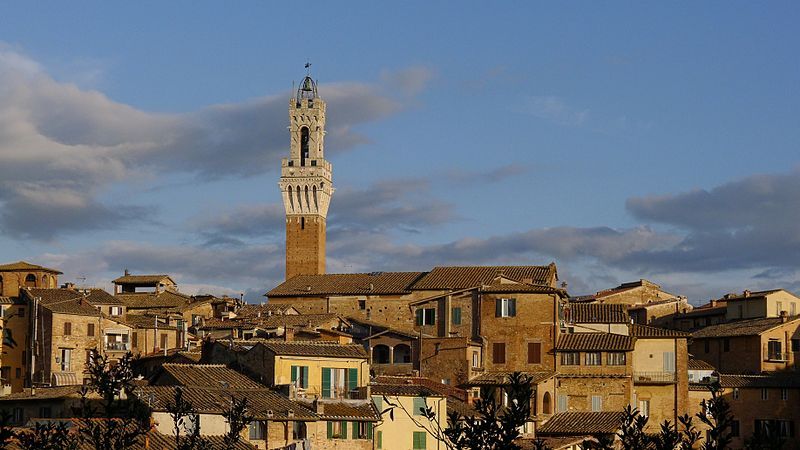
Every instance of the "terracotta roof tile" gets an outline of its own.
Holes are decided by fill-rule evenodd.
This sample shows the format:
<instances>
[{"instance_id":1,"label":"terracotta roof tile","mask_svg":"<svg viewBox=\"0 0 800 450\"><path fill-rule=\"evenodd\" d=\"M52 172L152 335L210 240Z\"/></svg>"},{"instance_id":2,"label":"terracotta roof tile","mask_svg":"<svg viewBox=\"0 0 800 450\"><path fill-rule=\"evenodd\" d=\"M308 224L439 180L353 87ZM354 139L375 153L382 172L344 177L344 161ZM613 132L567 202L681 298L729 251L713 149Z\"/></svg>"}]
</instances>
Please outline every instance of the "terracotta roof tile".
<instances>
[{"instance_id":1,"label":"terracotta roof tile","mask_svg":"<svg viewBox=\"0 0 800 450\"><path fill-rule=\"evenodd\" d=\"M621 304L608 304L590 303L586 304L578 303L568 305L568 312L565 311L570 322L575 323L630 323L630 318L627 312L627 305Z\"/></svg>"},{"instance_id":2,"label":"terracotta roof tile","mask_svg":"<svg viewBox=\"0 0 800 450\"><path fill-rule=\"evenodd\" d=\"M380 420L380 415L371 400L352 400L336 401L318 400L323 406L323 410L317 414L321 420L354 420L374 422ZM305 405L310 408L310 405L306 404Z\"/></svg>"},{"instance_id":3,"label":"terracotta roof tile","mask_svg":"<svg viewBox=\"0 0 800 450\"><path fill-rule=\"evenodd\" d=\"M437 267L423 276L410 287L414 290L431 290L464 289L491 283L495 278L501 275L510 279L535 285L552 286L557 277L555 263L545 266L443 266Z\"/></svg>"},{"instance_id":4,"label":"terracotta roof tile","mask_svg":"<svg viewBox=\"0 0 800 450\"><path fill-rule=\"evenodd\" d=\"M70 289L58 288L52 289L26 288L20 291L30 299L38 298L40 307L50 310L53 313L62 314L88 316L94 316L98 317L102 315L100 311L89 303L80 292Z\"/></svg>"},{"instance_id":5,"label":"terracotta roof tile","mask_svg":"<svg viewBox=\"0 0 800 450\"><path fill-rule=\"evenodd\" d=\"M614 433L619 429L624 413L620 411L618 412L564 412L555 414L543 425L538 430L539 434L544 435L585 435L608 434Z\"/></svg>"},{"instance_id":6,"label":"terracotta roof tile","mask_svg":"<svg viewBox=\"0 0 800 450\"><path fill-rule=\"evenodd\" d=\"M725 374L719 374L719 382L722 387L739 388L800 388L800 374L785 374L763 375L747 375Z\"/></svg>"},{"instance_id":7,"label":"terracotta roof tile","mask_svg":"<svg viewBox=\"0 0 800 450\"><path fill-rule=\"evenodd\" d=\"M63 274L59 270L52 269L41 266L28 263L24 261L17 261L19 262L4 264L0 265L0 272L13 271L43 271L58 274Z\"/></svg>"},{"instance_id":8,"label":"terracotta roof tile","mask_svg":"<svg viewBox=\"0 0 800 450\"><path fill-rule=\"evenodd\" d=\"M354 358L362 359L368 357L362 345L357 344L340 344L330 341L302 341L276 342L264 341L257 344L278 355L303 356L333 357Z\"/></svg>"},{"instance_id":9,"label":"terracotta roof tile","mask_svg":"<svg viewBox=\"0 0 800 450\"><path fill-rule=\"evenodd\" d=\"M284 282L267 293L266 297L285 297L335 295L360 295L397 294L404 294L409 292L408 287L424 273L421 272L375 272L371 273L341 274L307 275L298 275Z\"/></svg>"},{"instance_id":10,"label":"terracotta roof tile","mask_svg":"<svg viewBox=\"0 0 800 450\"><path fill-rule=\"evenodd\" d=\"M175 284L169 275L163 274L155 274L153 275L125 275L112 280L112 283L117 284L156 284L160 283L165 280L169 280L170 284Z\"/></svg>"},{"instance_id":11,"label":"terracotta roof tile","mask_svg":"<svg viewBox=\"0 0 800 450\"><path fill-rule=\"evenodd\" d=\"M36 388L35 394L32 394L31 388L25 388L19 392L13 393L0 397L0 402L8 401L31 400L39 401L43 400L62 399L60 398L72 397L76 398L80 397L81 385L72 385L70 386L46 387Z\"/></svg>"},{"instance_id":12,"label":"terracotta roof tile","mask_svg":"<svg viewBox=\"0 0 800 450\"><path fill-rule=\"evenodd\" d=\"M699 359L689 358L687 365L688 370L717 370L714 366L707 362Z\"/></svg>"},{"instance_id":13,"label":"terracotta roof tile","mask_svg":"<svg viewBox=\"0 0 800 450\"><path fill-rule=\"evenodd\" d=\"M162 365L163 374L157 374L154 383L157 384L163 375L168 375L180 385L184 386L221 389L265 389L266 387L242 374L221 364L186 364L166 363Z\"/></svg>"},{"instance_id":14,"label":"terracotta roof tile","mask_svg":"<svg viewBox=\"0 0 800 450\"><path fill-rule=\"evenodd\" d=\"M127 314L123 317L109 317L109 319L124 325L134 328L140 328L153 329L157 327L160 330L177 330L178 328L174 326L167 325L159 320L156 326L156 317L138 314Z\"/></svg>"},{"instance_id":15,"label":"terracotta roof tile","mask_svg":"<svg viewBox=\"0 0 800 450\"><path fill-rule=\"evenodd\" d=\"M156 411L162 411L166 410L167 405L174 402L176 389L181 389L185 399L192 403L193 408L201 413L220 414L229 407L231 398L247 397L249 412L261 420L269 418L269 412L272 411L272 418L285 420L293 411L293 417L297 420L316 420L318 416L302 403L293 401L278 393L266 388L252 389L216 389L197 387L159 386L142 386L136 388L133 394Z\"/></svg>"},{"instance_id":16,"label":"terracotta roof tile","mask_svg":"<svg viewBox=\"0 0 800 450\"><path fill-rule=\"evenodd\" d=\"M708 338L758 335L764 332L783 325L782 318L778 317L774 318L762 318L737 321L708 326L691 333L693 338ZM800 318L796 317L790 319L788 323L796 323Z\"/></svg>"},{"instance_id":17,"label":"terracotta roof tile","mask_svg":"<svg viewBox=\"0 0 800 450\"><path fill-rule=\"evenodd\" d=\"M630 335L637 338L690 338L691 334L685 332L638 324L631 324L629 327Z\"/></svg>"},{"instance_id":18,"label":"terracotta roof tile","mask_svg":"<svg viewBox=\"0 0 800 450\"><path fill-rule=\"evenodd\" d=\"M304 314L302 315L275 315L253 319L249 319L249 321L263 328L295 327L296 328L300 327L313 328L325 327L332 328L345 321L341 317L335 314Z\"/></svg>"},{"instance_id":19,"label":"terracotta roof tile","mask_svg":"<svg viewBox=\"0 0 800 450\"><path fill-rule=\"evenodd\" d=\"M384 375L376 377L373 381L378 384L387 385L419 385L445 396L466 400L466 391L453 386L444 384L425 377L397 376L388 376Z\"/></svg>"},{"instance_id":20,"label":"terracotta roof tile","mask_svg":"<svg viewBox=\"0 0 800 450\"><path fill-rule=\"evenodd\" d=\"M607 333L574 333L570 334L562 334L559 338L556 347L557 351L632 351L634 348L634 338L623 335Z\"/></svg>"},{"instance_id":21,"label":"terracotta roof tile","mask_svg":"<svg viewBox=\"0 0 800 450\"><path fill-rule=\"evenodd\" d=\"M446 395L434 391L424 386L419 385L381 384L371 383L371 395L403 396L420 397L446 397Z\"/></svg>"},{"instance_id":22,"label":"terracotta roof tile","mask_svg":"<svg viewBox=\"0 0 800 450\"><path fill-rule=\"evenodd\" d=\"M473 378L464 384L466 386L495 386L506 385L510 382L508 377L514 372L508 371L493 371L483 373ZM537 384L554 376L554 372L540 371L542 372L523 372L523 374L530 376L532 379L532 383Z\"/></svg>"},{"instance_id":23,"label":"terracotta roof tile","mask_svg":"<svg viewBox=\"0 0 800 450\"><path fill-rule=\"evenodd\" d=\"M93 305L124 305L124 302L120 299L114 296L102 289L96 288L92 288L85 292L86 296L85 298Z\"/></svg>"},{"instance_id":24,"label":"terracotta roof tile","mask_svg":"<svg viewBox=\"0 0 800 450\"><path fill-rule=\"evenodd\" d=\"M236 319L259 318L259 316L264 316L280 314L284 314L294 308L290 305L274 304L266 303L268 304L244 304L236 313Z\"/></svg>"},{"instance_id":25,"label":"terracotta roof tile","mask_svg":"<svg viewBox=\"0 0 800 450\"><path fill-rule=\"evenodd\" d=\"M130 309L168 308L177 308L187 304L191 301L191 297L183 294L171 291L163 291L158 293L134 293L116 294L116 297L122 301Z\"/></svg>"}]
</instances>

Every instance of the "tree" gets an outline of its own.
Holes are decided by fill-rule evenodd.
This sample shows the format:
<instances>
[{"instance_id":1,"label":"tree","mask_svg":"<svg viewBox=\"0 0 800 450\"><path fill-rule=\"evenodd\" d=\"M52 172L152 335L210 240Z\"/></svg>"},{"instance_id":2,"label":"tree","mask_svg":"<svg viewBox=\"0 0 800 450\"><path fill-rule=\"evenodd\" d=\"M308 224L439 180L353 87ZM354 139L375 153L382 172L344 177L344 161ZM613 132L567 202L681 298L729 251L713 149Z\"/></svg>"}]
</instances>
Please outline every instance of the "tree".
<instances>
[{"instance_id":1,"label":"tree","mask_svg":"<svg viewBox=\"0 0 800 450\"><path fill-rule=\"evenodd\" d=\"M693 426L693 417L688 414L678 417L678 421L681 426L681 428L679 432L681 437L680 444L680 450L693 450L696 444L700 439L702 434Z\"/></svg>"},{"instance_id":2,"label":"tree","mask_svg":"<svg viewBox=\"0 0 800 450\"><path fill-rule=\"evenodd\" d=\"M582 444L582 448L586 450L615 450L614 435L595 435L592 439L584 440Z\"/></svg>"},{"instance_id":3,"label":"tree","mask_svg":"<svg viewBox=\"0 0 800 450\"><path fill-rule=\"evenodd\" d=\"M536 438L533 442L533 446L532 449L535 450L554 450L549 446L544 439L540 438Z\"/></svg>"},{"instance_id":4,"label":"tree","mask_svg":"<svg viewBox=\"0 0 800 450\"><path fill-rule=\"evenodd\" d=\"M199 416L190 401L184 398L183 388L179 387L175 390L174 400L165 407L173 421L173 430L177 450L210 450L210 443L200 436L200 425Z\"/></svg>"},{"instance_id":5,"label":"tree","mask_svg":"<svg viewBox=\"0 0 800 450\"><path fill-rule=\"evenodd\" d=\"M83 419L77 423L80 439L98 450L123 450L135 448L141 436L150 430L149 413L140 403L128 399L134 388L134 375L132 367L133 355L129 352L117 361L113 362L93 348L90 352L87 364L87 372L89 376L89 383L81 389L81 405L79 413ZM91 392L97 393L102 398L102 411L95 411L88 400Z\"/></svg>"},{"instance_id":6,"label":"tree","mask_svg":"<svg viewBox=\"0 0 800 450\"><path fill-rule=\"evenodd\" d=\"M16 440L19 447L23 450L77 450L78 446L78 441L70 430L65 422L55 423L49 422L43 423L37 422L33 430L21 430L15 433Z\"/></svg>"},{"instance_id":7,"label":"tree","mask_svg":"<svg viewBox=\"0 0 800 450\"><path fill-rule=\"evenodd\" d=\"M0 449L4 449L14 436L15 435L13 429L11 422L12 415L4 410L0 410Z\"/></svg>"},{"instance_id":8,"label":"tree","mask_svg":"<svg viewBox=\"0 0 800 450\"><path fill-rule=\"evenodd\" d=\"M648 417L639 414L639 410L628 405L625 409L620 429L617 435L620 439L623 450L635 450L644 449L648 446L650 439L643 430L648 422Z\"/></svg>"},{"instance_id":9,"label":"tree","mask_svg":"<svg viewBox=\"0 0 800 450\"><path fill-rule=\"evenodd\" d=\"M230 407L223 412L223 416L226 420L229 426L229 430L223 438L223 440L226 450L234 450L241 439L241 432L254 420L253 416L249 414L248 407L248 401L247 397L243 397L239 400L232 396Z\"/></svg>"},{"instance_id":10,"label":"tree","mask_svg":"<svg viewBox=\"0 0 800 450\"><path fill-rule=\"evenodd\" d=\"M731 426L733 418L729 404L725 399L721 397L721 387L717 381L708 386L712 396L710 400L703 400L701 403L702 411L696 414L696 417L709 427L706 440L702 446L702 450L725 450L732 440Z\"/></svg>"},{"instance_id":11,"label":"tree","mask_svg":"<svg viewBox=\"0 0 800 450\"><path fill-rule=\"evenodd\" d=\"M675 450L682 441L682 437L676 426L666 419L661 425L659 434L650 439L655 450Z\"/></svg>"}]
</instances>

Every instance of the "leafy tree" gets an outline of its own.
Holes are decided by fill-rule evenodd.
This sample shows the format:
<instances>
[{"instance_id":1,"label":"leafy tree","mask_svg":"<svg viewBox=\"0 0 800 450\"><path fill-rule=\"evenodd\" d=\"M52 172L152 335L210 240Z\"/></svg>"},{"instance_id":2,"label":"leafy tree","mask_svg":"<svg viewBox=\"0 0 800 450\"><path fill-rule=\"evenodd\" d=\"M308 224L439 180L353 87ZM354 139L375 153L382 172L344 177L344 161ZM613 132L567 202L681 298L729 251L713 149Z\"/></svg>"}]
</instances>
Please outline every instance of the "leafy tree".
<instances>
[{"instance_id":1,"label":"leafy tree","mask_svg":"<svg viewBox=\"0 0 800 450\"><path fill-rule=\"evenodd\" d=\"M535 450L554 450L549 446L544 439L540 438L537 438L533 441L533 445L532 449Z\"/></svg>"},{"instance_id":2,"label":"leafy tree","mask_svg":"<svg viewBox=\"0 0 800 450\"><path fill-rule=\"evenodd\" d=\"M11 422L12 417L11 414L4 410L0 410L0 449L4 449L14 436L13 428Z\"/></svg>"},{"instance_id":3,"label":"leafy tree","mask_svg":"<svg viewBox=\"0 0 800 450\"><path fill-rule=\"evenodd\" d=\"M210 443L200 436L200 429L199 416L190 401L184 398L183 389L179 387L176 389L173 401L166 406L167 411L172 419L174 424L173 431L177 450L211 450Z\"/></svg>"},{"instance_id":4,"label":"leafy tree","mask_svg":"<svg viewBox=\"0 0 800 450\"><path fill-rule=\"evenodd\" d=\"M595 435L592 439L588 440L584 440L582 444L582 448L586 450L615 450L614 435Z\"/></svg>"},{"instance_id":5,"label":"leafy tree","mask_svg":"<svg viewBox=\"0 0 800 450\"><path fill-rule=\"evenodd\" d=\"M661 425L659 434L651 438L651 441L655 450L675 450L682 441L682 436L677 427L667 420L665 420Z\"/></svg>"},{"instance_id":6,"label":"leafy tree","mask_svg":"<svg viewBox=\"0 0 800 450\"><path fill-rule=\"evenodd\" d=\"M223 440L226 450L234 450L241 439L241 433L255 418L248 412L248 401L247 397L243 397L239 400L232 396L230 407L223 412L223 416L226 420L229 426L229 430L223 438Z\"/></svg>"},{"instance_id":7,"label":"leafy tree","mask_svg":"<svg viewBox=\"0 0 800 450\"><path fill-rule=\"evenodd\" d=\"M623 450L635 450L644 449L648 446L650 439L644 431L644 429L648 421L648 417L641 415L637 409L629 405L625 408L620 429L617 435L620 439Z\"/></svg>"},{"instance_id":8,"label":"leafy tree","mask_svg":"<svg viewBox=\"0 0 800 450\"><path fill-rule=\"evenodd\" d=\"M150 430L149 413L140 403L128 399L134 388L134 374L132 369L133 355L129 352L114 363L106 356L93 349L90 353L87 363L87 372L89 376L89 383L81 389L81 406L78 414L84 419L77 423L80 439L84 442L90 444L97 450L123 450L136 448L139 439ZM91 392L97 393L102 398L102 411L96 411L88 400Z\"/></svg>"},{"instance_id":9,"label":"leafy tree","mask_svg":"<svg viewBox=\"0 0 800 450\"><path fill-rule=\"evenodd\" d=\"M76 450L78 447L78 441L70 430L65 422L56 423L50 422L41 423L37 422L33 430L22 430L15 433L16 440L19 447L23 450Z\"/></svg>"},{"instance_id":10,"label":"leafy tree","mask_svg":"<svg viewBox=\"0 0 800 450\"><path fill-rule=\"evenodd\" d=\"M701 448L704 450L725 450L732 440L731 426L733 418L729 404L725 399L721 397L721 387L717 381L709 386L712 398L701 402L702 411L696 414L697 418L709 427L706 439Z\"/></svg>"},{"instance_id":11,"label":"leafy tree","mask_svg":"<svg viewBox=\"0 0 800 450\"><path fill-rule=\"evenodd\" d=\"M680 442L680 450L690 450L694 449L696 444L700 439L702 435L701 432L696 429L693 424L693 417L688 414L678 417L678 421L681 427L679 432L681 437Z\"/></svg>"}]
</instances>

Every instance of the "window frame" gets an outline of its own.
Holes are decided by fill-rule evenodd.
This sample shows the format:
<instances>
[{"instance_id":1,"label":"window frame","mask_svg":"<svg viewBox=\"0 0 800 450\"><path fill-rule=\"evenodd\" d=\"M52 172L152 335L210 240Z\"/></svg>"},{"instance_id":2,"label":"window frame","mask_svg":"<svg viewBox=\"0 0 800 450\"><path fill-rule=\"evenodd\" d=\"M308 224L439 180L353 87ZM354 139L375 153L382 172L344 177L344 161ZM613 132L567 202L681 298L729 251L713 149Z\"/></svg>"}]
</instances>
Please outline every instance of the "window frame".
<instances>
[{"instance_id":1,"label":"window frame","mask_svg":"<svg viewBox=\"0 0 800 450\"><path fill-rule=\"evenodd\" d=\"M598 352L592 351L594 352L586 352L584 357L586 366L601 366L603 360L602 356L602 352L596 351Z\"/></svg>"},{"instance_id":2,"label":"window frame","mask_svg":"<svg viewBox=\"0 0 800 450\"><path fill-rule=\"evenodd\" d=\"M607 352L607 365L612 366L625 366L627 362L626 352Z\"/></svg>"},{"instance_id":3,"label":"window frame","mask_svg":"<svg viewBox=\"0 0 800 450\"><path fill-rule=\"evenodd\" d=\"M492 360L493 364L506 364L507 360L506 343L504 342L494 342L492 345ZM498 357L498 349L502 349L501 358Z\"/></svg>"},{"instance_id":4,"label":"window frame","mask_svg":"<svg viewBox=\"0 0 800 450\"><path fill-rule=\"evenodd\" d=\"M561 352L561 366L580 366L581 364L580 352L570 351L568 352Z\"/></svg>"},{"instance_id":5,"label":"window frame","mask_svg":"<svg viewBox=\"0 0 800 450\"><path fill-rule=\"evenodd\" d=\"M507 318L516 317L516 298L496 298L495 301L495 316L499 318Z\"/></svg>"}]
</instances>

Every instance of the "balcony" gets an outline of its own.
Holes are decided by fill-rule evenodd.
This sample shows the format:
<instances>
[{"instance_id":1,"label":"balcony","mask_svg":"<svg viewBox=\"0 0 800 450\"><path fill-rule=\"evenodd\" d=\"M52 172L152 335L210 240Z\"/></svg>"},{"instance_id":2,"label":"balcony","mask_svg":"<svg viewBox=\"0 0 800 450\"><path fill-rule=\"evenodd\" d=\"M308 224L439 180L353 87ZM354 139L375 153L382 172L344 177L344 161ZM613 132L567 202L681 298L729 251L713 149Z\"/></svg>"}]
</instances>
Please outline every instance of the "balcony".
<instances>
[{"instance_id":1,"label":"balcony","mask_svg":"<svg viewBox=\"0 0 800 450\"><path fill-rule=\"evenodd\" d=\"M634 374L634 384L672 384L677 382L677 374L674 372L646 372L636 371Z\"/></svg>"},{"instance_id":2,"label":"balcony","mask_svg":"<svg viewBox=\"0 0 800 450\"><path fill-rule=\"evenodd\" d=\"M107 342L105 346L105 351L115 351L126 352L130 350L130 344L123 342Z\"/></svg>"}]
</instances>

